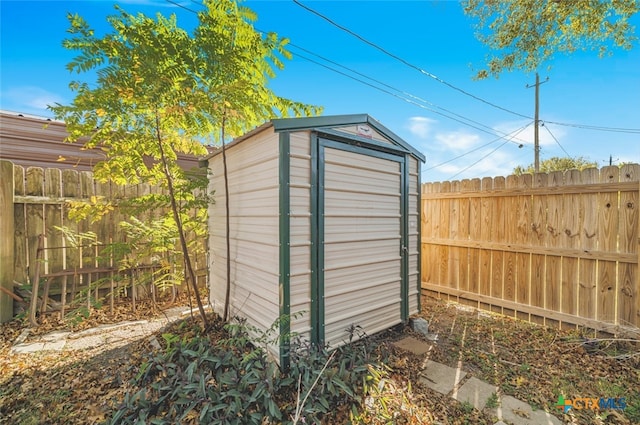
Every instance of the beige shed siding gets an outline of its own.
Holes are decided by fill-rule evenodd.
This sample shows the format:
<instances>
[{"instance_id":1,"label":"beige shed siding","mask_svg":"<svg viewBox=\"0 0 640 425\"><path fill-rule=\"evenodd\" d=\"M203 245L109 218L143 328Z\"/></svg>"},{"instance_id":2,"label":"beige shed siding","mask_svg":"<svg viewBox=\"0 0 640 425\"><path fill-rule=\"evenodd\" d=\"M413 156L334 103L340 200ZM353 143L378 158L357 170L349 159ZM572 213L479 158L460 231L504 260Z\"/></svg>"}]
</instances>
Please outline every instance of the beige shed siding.
<instances>
[{"instance_id":1,"label":"beige shed siding","mask_svg":"<svg viewBox=\"0 0 640 425\"><path fill-rule=\"evenodd\" d=\"M420 164L417 158L409 157L409 191L408 195L409 207L407 212L408 218L408 253L409 257L408 266L408 279L409 315L415 314L419 313L419 300L420 296L419 287L420 283L419 266L420 259L419 254L420 243L419 238L420 215L419 194L419 168Z\"/></svg>"},{"instance_id":2,"label":"beige shed siding","mask_svg":"<svg viewBox=\"0 0 640 425\"><path fill-rule=\"evenodd\" d=\"M349 339L347 329L351 326L360 326L369 335L401 322L400 293L401 279L400 236L401 232L400 201L400 165L396 162L326 147L324 170L324 281L325 341L333 347Z\"/></svg>"},{"instance_id":3,"label":"beige shed siding","mask_svg":"<svg viewBox=\"0 0 640 425\"><path fill-rule=\"evenodd\" d=\"M247 318L249 324L261 329L268 329L279 315L279 136L270 129L256 134L249 139L230 147L227 152L230 200L231 296L230 311L232 315L242 312L242 316ZM218 154L209 159L212 174L209 190L214 190L215 204L210 207L210 251L211 301L216 311L222 313L226 288L225 197L222 155ZM277 355L277 347L271 347L272 351Z\"/></svg>"},{"instance_id":4,"label":"beige shed siding","mask_svg":"<svg viewBox=\"0 0 640 425\"><path fill-rule=\"evenodd\" d=\"M311 201L311 166L310 135L308 131L290 133L290 271L290 308L291 318L290 331L310 340L311 282Z\"/></svg>"}]
</instances>

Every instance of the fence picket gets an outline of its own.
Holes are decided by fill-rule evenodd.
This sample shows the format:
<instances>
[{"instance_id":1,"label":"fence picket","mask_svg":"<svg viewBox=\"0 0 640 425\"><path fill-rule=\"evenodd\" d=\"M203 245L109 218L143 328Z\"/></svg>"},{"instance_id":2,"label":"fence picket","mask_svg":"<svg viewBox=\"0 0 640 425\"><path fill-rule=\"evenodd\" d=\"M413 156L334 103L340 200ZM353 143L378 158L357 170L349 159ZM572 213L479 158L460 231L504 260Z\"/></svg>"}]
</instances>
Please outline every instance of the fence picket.
<instances>
[{"instance_id":1,"label":"fence picket","mask_svg":"<svg viewBox=\"0 0 640 425\"><path fill-rule=\"evenodd\" d=\"M116 288L112 267L117 265L113 256L102 256L105 244L124 241L125 237L119 227L119 222L129 217L118 209L100 220L93 222L88 218L78 222L68 218L70 202L100 202L104 199L116 200L116 204L126 196L138 195L139 189L147 193L154 192L161 193L162 189L145 185L141 189L136 185L124 188L109 182L102 183L94 181L93 174L87 170L79 172L71 168L61 170L36 167L25 168L3 160L3 172L11 173L13 184L9 190L12 196L9 200L11 213L11 237L7 243L11 245L14 256L12 261L11 284L14 280L22 284L34 283L36 264L43 283L38 294L60 297L61 315L78 305L72 305L77 293L83 292L82 303L88 307L105 293L98 289L109 288L109 293L113 295ZM103 245L93 247L90 240L78 240L75 246L65 238L59 227L65 227L74 235L92 230ZM36 260L39 235L45 235L41 252L42 260ZM0 213L1 225L9 225L9 220L3 218ZM145 212L139 218L152 217L154 213ZM114 300L111 296L110 302L113 312ZM3 275L3 288L8 279ZM155 295L153 291L145 290L144 293ZM39 312L43 313L47 307L43 305ZM2 320L6 320L3 307ZM130 283L130 275L125 279ZM95 283L99 278L101 283Z\"/></svg>"},{"instance_id":2,"label":"fence picket","mask_svg":"<svg viewBox=\"0 0 640 425\"><path fill-rule=\"evenodd\" d=\"M597 295L598 301L596 309L596 317L601 321L615 323L616 317L616 295L617 291L616 284L616 261L599 260L597 266L598 270L597 275ZM603 237L599 238L599 250L604 251L619 252L617 241L618 234L619 212L619 197L617 192L600 192L598 199L599 205L598 226L603 232ZM618 183L619 179L619 168L615 166L604 167L600 171L600 182L608 184Z\"/></svg>"},{"instance_id":3,"label":"fence picket","mask_svg":"<svg viewBox=\"0 0 640 425\"><path fill-rule=\"evenodd\" d=\"M14 249L14 266L13 279L22 284L26 284L28 280L27 272L28 268L28 250L26 228L26 204L14 201L14 223L15 233L13 245ZM26 190L25 185L26 180L24 167L20 166L14 165L13 169L14 175L14 196L24 196Z\"/></svg>"},{"instance_id":4,"label":"fence picket","mask_svg":"<svg viewBox=\"0 0 640 425\"><path fill-rule=\"evenodd\" d=\"M422 278L424 290L455 298L465 303L550 325L585 326L614 333L640 324L640 298L638 262L638 240L640 189L639 183L640 165L630 164L625 166L528 175L478 179L460 182L427 183L423 187L423 197ZM442 226L450 226L448 235Z\"/></svg>"},{"instance_id":5,"label":"fence picket","mask_svg":"<svg viewBox=\"0 0 640 425\"><path fill-rule=\"evenodd\" d=\"M634 325L640 327L640 281L638 264L620 263L618 271L618 289L617 293L618 301L618 317L621 324L626 325ZM638 254L639 198L639 188L637 184L635 189L626 190L621 192L620 197L619 242L619 248L621 252L634 254ZM640 182L640 164L627 164L621 167L619 179L622 182Z\"/></svg>"},{"instance_id":6,"label":"fence picket","mask_svg":"<svg viewBox=\"0 0 640 425\"><path fill-rule=\"evenodd\" d=\"M516 244L520 246L528 245L533 233L532 228L533 221L532 214L532 196L524 191L532 188L533 178L531 174L520 175L517 181L516 186L519 191L516 203L517 225ZM520 304L526 305L530 305L530 296L531 290L530 285L531 257L531 253L516 252L516 294L515 301ZM530 317L527 312L517 311L517 317L528 321Z\"/></svg>"}]
</instances>

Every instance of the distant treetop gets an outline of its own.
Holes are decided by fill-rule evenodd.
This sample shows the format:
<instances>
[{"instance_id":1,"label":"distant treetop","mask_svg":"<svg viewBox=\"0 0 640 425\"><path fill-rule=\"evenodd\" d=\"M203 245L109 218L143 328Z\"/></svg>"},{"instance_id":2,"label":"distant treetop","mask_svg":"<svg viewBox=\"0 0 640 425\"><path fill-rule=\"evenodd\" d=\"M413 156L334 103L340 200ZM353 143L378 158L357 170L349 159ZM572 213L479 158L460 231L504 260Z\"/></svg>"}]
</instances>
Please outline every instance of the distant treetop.
<instances>
[{"instance_id":1,"label":"distant treetop","mask_svg":"<svg viewBox=\"0 0 640 425\"><path fill-rule=\"evenodd\" d=\"M598 168L597 162L588 160L582 156L573 158L569 157L554 157L541 161L540 164L539 171L545 173L559 171L564 171L573 169L577 169L581 171L588 168ZM534 164L531 164L525 167L521 166L515 167L513 171L514 175L530 174L534 174Z\"/></svg>"}]
</instances>

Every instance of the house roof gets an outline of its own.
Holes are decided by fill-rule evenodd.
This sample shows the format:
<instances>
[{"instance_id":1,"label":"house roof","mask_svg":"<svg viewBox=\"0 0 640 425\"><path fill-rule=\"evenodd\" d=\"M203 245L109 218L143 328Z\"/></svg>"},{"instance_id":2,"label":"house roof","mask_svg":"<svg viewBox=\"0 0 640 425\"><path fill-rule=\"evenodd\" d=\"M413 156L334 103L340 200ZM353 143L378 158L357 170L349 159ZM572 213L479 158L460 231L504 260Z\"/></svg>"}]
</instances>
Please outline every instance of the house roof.
<instances>
[{"instance_id":1,"label":"house roof","mask_svg":"<svg viewBox=\"0 0 640 425\"><path fill-rule=\"evenodd\" d=\"M368 125L386 137L393 143L423 162L425 161L425 156L401 138L379 122L367 114L352 114L348 115L337 115L310 117L301 117L274 119L259 126L229 143L227 147L237 144L253 135L273 126L275 132L288 132L304 130L316 130L333 128L343 126L362 124ZM209 155L206 159L216 155L220 151L219 147L216 151Z\"/></svg>"},{"instance_id":2,"label":"house roof","mask_svg":"<svg viewBox=\"0 0 640 425\"><path fill-rule=\"evenodd\" d=\"M71 168L81 171L91 171L98 162L105 159L105 153L100 148L86 149L82 141L71 143L65 141L68 136L66 129L66 124L62 121L15 112L0 110L0 159L7 160L24 167L33 167L64 169ZM199 166L198 160L194 155L178 154L178 163L185 171Z\"/></svg>"}]
</instances>

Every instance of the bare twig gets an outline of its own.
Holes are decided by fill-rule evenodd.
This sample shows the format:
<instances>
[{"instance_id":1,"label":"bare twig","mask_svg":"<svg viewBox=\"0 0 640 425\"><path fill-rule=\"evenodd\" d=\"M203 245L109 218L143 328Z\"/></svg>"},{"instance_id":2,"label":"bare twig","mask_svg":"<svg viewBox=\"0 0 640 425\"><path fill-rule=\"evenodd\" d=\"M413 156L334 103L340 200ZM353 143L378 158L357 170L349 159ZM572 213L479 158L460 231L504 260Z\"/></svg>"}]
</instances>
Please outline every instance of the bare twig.
<instances>
[{"instance_id":1,"label":"bare twig","mask_svg":"<svg viewBox=\"0 0 640 425\"><path fill-rule=\"evenodd\" d=\"M302 402L299 401L301 380L299 376L298 385L298 392L296 410L295 415L293 419L293 425L296 425L300 419L306 401L310 394L317 384L320 378L335 355L335 351L333 351L325 363L319 374L317 376L311 387L310 387L302 401Z\"/></svg>"}]
</instances>

